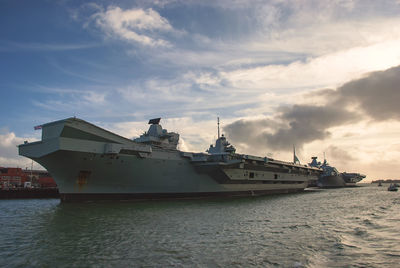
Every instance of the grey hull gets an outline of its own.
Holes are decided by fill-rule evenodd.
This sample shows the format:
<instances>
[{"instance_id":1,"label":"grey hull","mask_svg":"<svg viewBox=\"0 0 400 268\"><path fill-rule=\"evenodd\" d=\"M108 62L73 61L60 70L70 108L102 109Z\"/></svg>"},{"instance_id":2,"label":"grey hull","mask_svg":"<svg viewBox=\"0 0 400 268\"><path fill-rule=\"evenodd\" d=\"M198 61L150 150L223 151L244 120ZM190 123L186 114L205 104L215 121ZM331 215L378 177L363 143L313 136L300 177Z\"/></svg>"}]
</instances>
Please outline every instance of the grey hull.
<instances>
[{"instance_id":1,"label":"grey hull","mask_svg":"<svg viewBox=\"0 0 400 268\"><path fill-rule=\"evenodd\" d=\"M300 189L281 189L259 190L236 191L218 192L190 192L184 193L180 192L174 193L116 193L112 194L108 193L93 193L89 194L85 193L68 193L60 194L60 197L63 202L78 202L83 201L104 200L102 201L111 200L143 200L182 199L194 199L216 197L235 197L258 196L276 194L283 194L301 192L305 190L302 188Z\"/></svg>"},{"instance_id":2,"label":"grey hull","mask_svg":"<svg viewBox=\"0 0 400 268\"><path fill-rule=\"evenodd\" d=\"M194 167L186 158L179 158L178 153L170 153L169 160L161 159L144 159L134 156L112 156L66 151L58 151L35 161L46 167L56 180L60 190L61 201L108 200L186 198L194 198L216 196L249 196L269 194L287 193L303 191L306 186L307 182L301 183L297 180L292 183L276 181L267 182L250 181L235 183L220 183L210 175L196 172ZM227 170L228 174L235 170Z\"/></svg>"},{"instance_id":3,"label":"grey hull","mask_svg":"<svg viewBox=\"0 0 400 268\"><path fill-rule=\"evenodd\" d=\"M338 175L333 175L331 176L324 176L318 179L317 183L318 187L323 188L337 188L344 187L346 186L342 176Z\"/></svg>"}]
</instances>

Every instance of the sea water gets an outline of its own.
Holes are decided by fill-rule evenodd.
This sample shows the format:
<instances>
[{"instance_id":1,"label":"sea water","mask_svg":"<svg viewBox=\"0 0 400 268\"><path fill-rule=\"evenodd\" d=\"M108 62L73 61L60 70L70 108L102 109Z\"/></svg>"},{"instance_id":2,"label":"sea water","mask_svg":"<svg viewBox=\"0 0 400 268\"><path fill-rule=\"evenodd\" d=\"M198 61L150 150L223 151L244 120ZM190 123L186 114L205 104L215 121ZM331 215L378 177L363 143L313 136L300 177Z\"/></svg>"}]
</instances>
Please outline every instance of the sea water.
<instances>
[{"instance_id":1,"label":"sea water","mask_svg":"<svg viewBox=\"0 0 400 268\"><path fill-rule=\"evenodd\" d=\"M369 185L352 188L307 190L303 193L244 198L126 202L62 203L56 199L0 200L0 267L7 267L400 267L400 192L388 192L386 188Z\"/></svg>"}]
</instances>

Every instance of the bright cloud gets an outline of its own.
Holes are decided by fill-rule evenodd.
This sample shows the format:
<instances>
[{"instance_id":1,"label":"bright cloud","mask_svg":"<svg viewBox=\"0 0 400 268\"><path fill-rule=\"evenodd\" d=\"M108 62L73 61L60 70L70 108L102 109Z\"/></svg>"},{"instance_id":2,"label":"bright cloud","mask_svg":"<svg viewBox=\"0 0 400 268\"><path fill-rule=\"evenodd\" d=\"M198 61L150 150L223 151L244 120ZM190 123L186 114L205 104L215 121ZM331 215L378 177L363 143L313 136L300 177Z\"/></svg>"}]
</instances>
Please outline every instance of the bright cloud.
<instances>
[{"instance_id":1,"label":"bright cloud","mask_svg":"<svg viewBox=\"0 0 400 268\"><path fill-rule=\"evenodd\" d=\"M151 8L146 10L142 9L134 9L122 10L120 7L112 6L105 11L97 13L92 16L98 26L109 36L114 36L122 39L123 40L132 41L147 46L170 46L169 42L159 37L154 33L159 32L173 31L173 29L168 20L160 16L160 14Z\"/></svg>"},{"instance_id":2,"label":"bright cloud","mask_svg":"<svg viewBox=\"0 0 400 268\"><path fill-rule=\"evenodd\" d=\"M385 69L396 66L400 63L400 39L392 41L386 42L366 47L358 47L347 50L325 55L319 57L311 58L304 62L300 61L293 62L287 65L269 65L245 69L241 69L225 72L221 71L221 78L231 82L233 86L238 88L261 89L267 90L272 89L302 88L306 87L311 88L331 86L337 86L353 78L359 77L368 72Z\"/></svg>"},{"instance_id":3,"label":"bright cloud","mask_svg":"<svg viewBox=\"0 0 400 268\"><path fill-rule=\"evenodd\" d=\"M16 136L15 133L7 131L8 130L4 129L0 131L0 166L7 167L12 167L16 166L23 167L31 166L31 160L24 157L18 155L18 145L23 143L26 139ZM33 139L29 139L30 142L35 141L35 139L31 138ZM35 167L38 167L37 163Z\"/></svg>"}]
</instances>

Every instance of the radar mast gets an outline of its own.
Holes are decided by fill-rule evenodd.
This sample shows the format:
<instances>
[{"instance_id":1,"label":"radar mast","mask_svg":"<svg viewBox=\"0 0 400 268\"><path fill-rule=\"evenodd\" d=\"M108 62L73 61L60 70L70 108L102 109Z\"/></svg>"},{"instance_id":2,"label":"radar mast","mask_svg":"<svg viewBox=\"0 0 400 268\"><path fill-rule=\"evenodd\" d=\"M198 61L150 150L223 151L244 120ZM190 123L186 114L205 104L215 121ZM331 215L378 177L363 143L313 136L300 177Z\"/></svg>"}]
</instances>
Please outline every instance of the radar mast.
<instances>
[{"instance_id":1,"label":"radar mast","mask_svg":"<svg viewBox=\"0 0 400 268\"><path fill-rule=\"evenodd\" d=\"M220 137L220 126L219 117L217 117L218 133L218 140Z\"/></svg>"}]
</instances>

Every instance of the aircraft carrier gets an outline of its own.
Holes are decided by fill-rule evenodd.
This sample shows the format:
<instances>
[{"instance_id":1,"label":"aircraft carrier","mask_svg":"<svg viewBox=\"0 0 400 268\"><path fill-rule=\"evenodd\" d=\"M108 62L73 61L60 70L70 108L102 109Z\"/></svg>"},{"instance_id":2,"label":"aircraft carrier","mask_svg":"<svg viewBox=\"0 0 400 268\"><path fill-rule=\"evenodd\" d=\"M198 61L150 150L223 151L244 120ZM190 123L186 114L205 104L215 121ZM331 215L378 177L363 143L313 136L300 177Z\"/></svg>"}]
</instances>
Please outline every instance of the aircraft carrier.
<instances>
[{"instance_id":1,"label":"aircraft carrier","mask_svg":"<svg viewBox=\"0 0 400 268\"><path fill-rule=\"evenodd\" d=\"M219 136L219 122L218 126L218 139L205 153L183 152L177 149L180 134L169 132L160 125L160 117L149 121L150 126L147 132L133 140L125 138L80 119L74 117L49 123L36 127L42 130L42 139L38 141L19 145L19 154L32 159L40 164L48 170L57 183L62 201L146 199L175 198L192 198L210 196L244 196L303 191L310 181L315 181L322 172L321 168L281 161L266 157L260 157L236 153L236 149L229 143L224 135Z\"/></svg>"},{"instance_id":2,"label":"aircraft carrier","mask_svg":"<svg viewBox=\"0 0 400 268\"><path fill-rule=\"evenodd\" d=\"M323 163L317 161L317 157L312 157L312 161L308 166L321 168L323 171L318 178L316 186L323 188L330 188L351 187L356 186L356 183L360 181L367 176L359 173L350 173L344 172L340 173L336 168L328 164L325 158Z\"/></svg>"}]
</instances>

